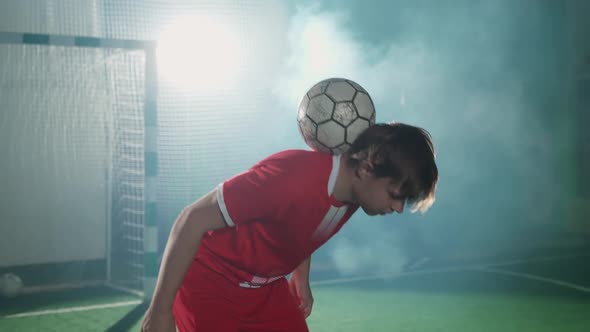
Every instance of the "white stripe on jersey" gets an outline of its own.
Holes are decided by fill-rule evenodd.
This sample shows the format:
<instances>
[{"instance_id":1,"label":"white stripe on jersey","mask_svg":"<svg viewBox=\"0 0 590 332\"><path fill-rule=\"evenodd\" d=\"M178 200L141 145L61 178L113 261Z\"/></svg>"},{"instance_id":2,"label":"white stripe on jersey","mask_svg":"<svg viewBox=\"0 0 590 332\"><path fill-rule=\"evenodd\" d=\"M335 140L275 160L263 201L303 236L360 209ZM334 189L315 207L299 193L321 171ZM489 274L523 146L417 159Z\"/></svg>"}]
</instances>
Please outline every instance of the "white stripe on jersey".
<instances>
[{"instance_id":1,"label":"white stripe on jersey","mask_svg":"<svg viewBox=\"0 0 590 332\"><path fill-rule=\"evenodd\" d=\"M330 208L327 212L322 221L313 233L312 238L316 240L329 235L339 223L347 211L348 206L344 206L340 207L330 206Z\"/></svg>"},{"instance_id":2,"label":"white stripe on jersey","mask_svg":"<svg viewBox=\"0 0 590 332\"><path fill-rule=\"evenodd\" d=\"M239 286L245 288L258 288L265 285L272 283L282 278L285 278L284 274L283 276L267 277L265 277L253 276L251 281L249 282L245 281L239 283Z\"/></svg>"},{"instance_id":3,"label":"white stripe on jersey","mask_svg":"<svg viewBox=\"0 0 590 332\"><path fill-rule=\"evenodd\" d=\"M227 207L224 200L223 193L223 183L222 183L217 186L217 199L220 210L224 218L226 224L230 227L234 227L236 225L235 224L231 218L227 209Z\"/></svg>"},{"instance_id":4,"label":"white stripe on jersey","mask_svg":"<svg viewBox=\"0 0 590 332\"><path fill-rule=\"evenodd\" d=\"M332 170L331 170L328 182L328 186L327 190L329 196L333 194L333 192L335 185L340 166L341 156L339 155L334 155L332 159L333 163L332 164Z\"/></svg>"}]
</instances>

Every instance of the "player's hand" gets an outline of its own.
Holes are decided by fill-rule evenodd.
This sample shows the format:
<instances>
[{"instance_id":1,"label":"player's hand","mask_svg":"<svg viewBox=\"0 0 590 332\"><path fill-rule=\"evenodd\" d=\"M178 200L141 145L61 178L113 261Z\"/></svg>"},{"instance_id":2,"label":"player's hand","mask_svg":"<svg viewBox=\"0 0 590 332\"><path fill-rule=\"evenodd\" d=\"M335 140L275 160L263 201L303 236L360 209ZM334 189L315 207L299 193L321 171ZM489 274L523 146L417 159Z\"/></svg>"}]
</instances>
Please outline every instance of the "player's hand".
<instances>
[{"instance_id":1,"label":"player's hand","mask_svg":"<svg viewBox=\"0 0 590 332\"><path fill-rule=\"evenodd\" d=\"M171 310L162 311L154 310L151 306L146 312L145 316L142 322L141 328L141 332L176 332L176 328L175 323L172 312Z\"/></svg>"},{"instance_id":2,"label":"player's hand","mask_svg":"<svg viewBox=\"0 0 590 332\"><path fill-rule=\"evenodd\" d=\"M299 308L303 313L305 318L309 317L311 313L313 304L314 301L309 283L307 280L302 280L305 278L300 278L297 273L293 273L289 281L289 286L292 294L299 302Z\"/></svg>"}]
</instances>

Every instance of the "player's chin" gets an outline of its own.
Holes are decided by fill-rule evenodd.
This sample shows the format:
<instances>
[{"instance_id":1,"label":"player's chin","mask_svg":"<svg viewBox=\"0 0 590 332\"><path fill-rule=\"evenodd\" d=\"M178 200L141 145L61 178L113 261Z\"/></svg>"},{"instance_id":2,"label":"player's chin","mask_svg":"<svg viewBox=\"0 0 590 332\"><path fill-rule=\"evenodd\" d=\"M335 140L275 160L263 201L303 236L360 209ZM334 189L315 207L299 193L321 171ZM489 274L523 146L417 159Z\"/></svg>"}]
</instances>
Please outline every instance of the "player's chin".
<instances>
[{"instance_id":1,"label":"player's chin","mask_svg":"<svg viewBox=\"0 0 590 332\"><path fill-rule=\"evenodd\" d=\"M369 216L383 215L384 213L364 207L363 206L363 211Z\"/></svg>"}]
</instances>

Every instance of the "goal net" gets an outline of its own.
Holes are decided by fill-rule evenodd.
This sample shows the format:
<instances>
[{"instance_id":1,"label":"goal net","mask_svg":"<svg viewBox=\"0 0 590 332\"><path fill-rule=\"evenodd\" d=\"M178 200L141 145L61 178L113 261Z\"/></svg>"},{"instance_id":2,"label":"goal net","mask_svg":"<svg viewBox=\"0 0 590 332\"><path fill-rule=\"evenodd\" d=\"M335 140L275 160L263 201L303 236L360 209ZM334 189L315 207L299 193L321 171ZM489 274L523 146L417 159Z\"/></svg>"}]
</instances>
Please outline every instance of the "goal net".
<instances>
[{"instance_id":1,"label":"goal net","mask_svg":"<svg viewBox=\"0 0 590 332\"><path fill-rule=\"evenodd\" d=\"M149 224L155 205L150 193L157 171L157 154L155 150L155 75L151 74L153 46L144 42L78 37L8 33L0 33L0 170L0 195L4 198L0 202L0 271L14 272L24 277L28 291L99 284L107 284L141 294L145 285L146 269L154 269L156 264L155 231Z\"/></svg>"}]
</instances>

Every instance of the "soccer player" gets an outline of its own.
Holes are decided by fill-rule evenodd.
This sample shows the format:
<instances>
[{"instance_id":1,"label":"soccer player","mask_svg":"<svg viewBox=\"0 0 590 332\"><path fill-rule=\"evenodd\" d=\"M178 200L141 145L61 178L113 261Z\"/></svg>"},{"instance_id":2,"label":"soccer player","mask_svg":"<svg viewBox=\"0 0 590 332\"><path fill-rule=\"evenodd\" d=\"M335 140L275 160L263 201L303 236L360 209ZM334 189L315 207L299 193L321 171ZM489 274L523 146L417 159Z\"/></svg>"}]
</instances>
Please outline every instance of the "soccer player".
<instances>
[{"instance_id":1,"label":"soccer player","mask_svg":"<svg viewBox=\"0 0 590 332\"><path fill-rule=\"evenodd\" d=\"M169 236L153 298L142 323L142 332L173 332L177 327L180 332L227 332L252 331L303 332L308 330L305 319L311 312L313 299L309 283L310 255L336 233L360 206L368 215L381 215L396 212L401 214L407 204L414 211L426 211L434 201L438 173L430 134L423 129L400 123L374 125L362 132L346 153L339 155L303 150L287 150L274 154L259 162L248 170L229 179L182 211L176 221Z\"/></svg>"}]
</instances>

